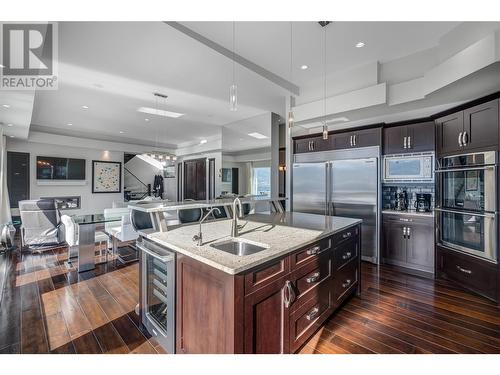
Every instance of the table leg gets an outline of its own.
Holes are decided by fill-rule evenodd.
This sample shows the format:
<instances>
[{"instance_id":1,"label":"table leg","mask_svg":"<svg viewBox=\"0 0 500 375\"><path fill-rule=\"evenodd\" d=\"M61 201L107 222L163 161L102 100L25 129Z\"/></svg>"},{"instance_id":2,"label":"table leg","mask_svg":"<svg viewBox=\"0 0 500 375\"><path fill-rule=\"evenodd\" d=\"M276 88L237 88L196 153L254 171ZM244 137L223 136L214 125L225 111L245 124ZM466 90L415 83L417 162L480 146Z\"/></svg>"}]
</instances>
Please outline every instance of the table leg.
<instances>
[{"instance_id":1,"label":"table leg","mask_svg":"<svg viewBox=\"0 0 500 375\"><path fill-rule=\"evenodd\" d=\"M78 272L82 272L94 269L95 267L95 240L96 224L86 224L84 225L79 225L79 234L78 257Z\"/></svg>"}]
</instances>

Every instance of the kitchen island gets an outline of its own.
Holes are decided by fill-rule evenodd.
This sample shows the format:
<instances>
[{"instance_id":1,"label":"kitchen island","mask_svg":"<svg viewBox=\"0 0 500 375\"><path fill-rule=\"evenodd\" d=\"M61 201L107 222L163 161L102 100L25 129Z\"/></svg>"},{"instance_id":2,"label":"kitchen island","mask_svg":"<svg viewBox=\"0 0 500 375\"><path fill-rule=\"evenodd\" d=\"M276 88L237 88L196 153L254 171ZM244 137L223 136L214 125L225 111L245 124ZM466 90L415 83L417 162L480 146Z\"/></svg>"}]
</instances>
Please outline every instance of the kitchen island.
<instances>
[{"instance_id":1,"label":"kitchen island","mask_svg":"<svg viewBox=\"0 0 500 375\"><path fill-rule=\"evenodd\" d=\"M346 298L359 291L360 237L361 220L337 217L288 212L250 215L240 221L239 240L265 248L260 251L247 255L239 256L214 248L230 238L232 220L217 220L203 224L203 242L200 247L192 238L199 232L199 224L181 226L165 232L149 234L142 240L145 245L150 243L175 253L176 276L175 321L175 352L180 353L294 353L308 339ZM141 305L141 314L145 313L146 307Z\"/></svg>"}]
</instances>

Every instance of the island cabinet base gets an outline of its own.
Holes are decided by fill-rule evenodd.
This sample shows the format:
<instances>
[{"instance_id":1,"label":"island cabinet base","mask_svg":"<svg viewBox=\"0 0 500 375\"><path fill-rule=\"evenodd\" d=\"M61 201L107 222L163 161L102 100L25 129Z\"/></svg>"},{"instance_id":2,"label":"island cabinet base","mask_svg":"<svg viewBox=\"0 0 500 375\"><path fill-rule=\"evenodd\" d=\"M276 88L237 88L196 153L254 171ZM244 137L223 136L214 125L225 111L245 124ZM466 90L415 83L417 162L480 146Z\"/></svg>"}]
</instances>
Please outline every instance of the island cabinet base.
<instances>
[{"instance_id":1,"label":"island cabinet base","mask_svg":"<svg viewBox=\"0 0 500 375\"><path fill-rule=\"evenodd\" d=\"M311 244L288 255L237 275L231 275L181 254L177 255L176 353L292 353L298 350L339 306L350 296L360 291L360 226L357 225Z\"/></svg>"}]
</instances>

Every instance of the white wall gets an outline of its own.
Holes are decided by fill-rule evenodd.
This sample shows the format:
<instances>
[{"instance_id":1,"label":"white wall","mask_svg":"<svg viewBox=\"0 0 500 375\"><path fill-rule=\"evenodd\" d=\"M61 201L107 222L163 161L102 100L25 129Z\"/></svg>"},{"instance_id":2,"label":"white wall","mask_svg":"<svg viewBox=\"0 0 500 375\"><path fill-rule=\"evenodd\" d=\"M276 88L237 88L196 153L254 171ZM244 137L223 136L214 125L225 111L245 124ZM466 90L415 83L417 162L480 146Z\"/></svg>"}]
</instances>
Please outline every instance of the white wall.
<instances>
[{"instance_id":1,"label":"white wall","mask_svg":"<svg viewBox=\"0 0 500 375\"><path fill-rule=\"evenodd\" d=\"M113 202L123 202L123 193L104 193L92 194L92 160L118 161L123 163L123 152L119 151L113 151L62 145L57 145L12 139L8 139L7 146L7 151L13 151L30 153L30 199L36 199L41 197L64 196L81 196L81 210L70 210L66 212L72 214L100 212L107 207L112 207ZM53 185L38 185L36 178L36 156L47 156L62 157L86 159L86 178L85 185L60 185L64 182L56 183Z\"/></svg>"},{"instance_id":2,"label":"white wall","mask_svg":"<svg viewBox=\"0 0 500 375\"><path fill-rule=\"evenodd\" d=\"M238 168L238 193L241 195L250 194L250 188L248 185L248 174L247 172L248 168L247 163L241 162L235 162L224 160L223 156L222 168ZM221 182L221 191L226 191L232 193L232 182Z\"/></svg>"}]
</instances>

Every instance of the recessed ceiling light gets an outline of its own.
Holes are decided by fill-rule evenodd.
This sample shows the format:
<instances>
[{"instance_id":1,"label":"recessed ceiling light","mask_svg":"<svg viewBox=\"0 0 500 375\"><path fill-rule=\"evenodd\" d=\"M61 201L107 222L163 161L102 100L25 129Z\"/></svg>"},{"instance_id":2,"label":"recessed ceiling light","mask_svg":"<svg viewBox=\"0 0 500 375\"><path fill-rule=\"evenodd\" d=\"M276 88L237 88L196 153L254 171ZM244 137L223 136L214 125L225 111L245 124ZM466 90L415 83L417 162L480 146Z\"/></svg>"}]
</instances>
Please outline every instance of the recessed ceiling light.
<instances>
[{"instance_id":1,"label":"recessed ceiling light","mask_svg":"<svg viewBox=\"0 0 500 375\"><path fill-rule=\"evenodd\" d=\"M12 135L9 136L10 138L14 138L14 136Z\"/></svg>"},{"instance_id":2,"label":"recessed ceiling light","mask_svg":"<svg viewBox=\"0 0 500 375\"><path fill-rule=\"evenodd\" d=\"M3 104L2 107L6 108L10 108L11 106L7 104Z\"/></svg>"},{"instance_id":3,"label":"recessed ceiling light","mask_svg":"<svg viewBox=\"0 0 500 375\"><path fill-rule=\"evenodd\" d=\"M6 125L9 127L12 127L14 125L10 123Z\"/></svg>"},{"instance_id":4,"label":"recessed ceiling light","mask_svg":"<svg viewBox=\"0 0 500 375\"><path fill-rule=\"evenodd\" d=\"M268 138L268 137L262 134L257 132L252 132L254 133L248 133L249 136L259 139L264 139Z\"/></svg>"},{"instance_id":5,"label":"recessed ceiling light","mask_svg":"<svg viewBox=\"0 0 500 375\"><path fill-rule=\"evenodd\" d=\"M150 121L149 118L145 118L145 122L149 122Z\"/></svg>"},{"instance_id":6,"label":"recessed ceiling light","mask_svg":"<svg viewBox=\"0 0 500 375\"><path fill-rule=\"evenodd\" d=\"M5 68L5 66L1 64L0 63L0 68Z\"/></svg>"},{"instance_id":7,"label":"recessed ceiling light","mask_svg":"<svg viewBox=\"0 0 500 375\"><path fill-rule=\"evenodd\" d=\"M200 144L204 144L208 142L206 139L202 139L200 142Z\"/></svg>"},{"instance_id":8,"label":"recessed ceiling light","mask_svg":"<svg viewBox=\"0 0 500 375\"><path fill-rule=\"evenodd\" d=\"M363 42L359 42L354 46L357 48L361 48L365 46L365 43Z\"/></svg>"},{"instance_id":9,"label":"recessed ceiling light","mask_svg":"<svg viewBox=\"0 0 500 375\"><path fill-rule=\"evenodd\" d=\"M124 131L119 131L120 134L124 134Z\"/></svg>"},{"instance_id":10,"label":"recessed ceiling light","mask_svg":"<svg viewBox=\"0 0 500 375\"><path fill-rule=\"evenodd\" d=\"M72 123L68 123L67 126L72 126L73 124Z\"/></svg>"},{"instance_id":11,"label":"recessed ceiling light","mask_svg":"<svg viewBox=\"0 0 500 375\"><path fill-rule=\"evenodd\" d=\"M308 69L308 65L303 65L299 68L302 70L304 70Z\"/></svg>"},{"instance_id":12,"label":"recessed ceiling light","mask_svg":"<svg viewBox=\"0 0 500 375\"><path fill-rule=\"evenodd\" d=\"M163 110L147 107L141 107L136 111L140 112L145 113L167 117L176 118L183 116L185 114Z\"/></svg>"},{"instance_id":13,"label":"recessed ceiling light","mask_svg":"<svg viewBox=\"0 0 500 375\"><path fill-rule=\"evenodd\" d=\"M82 105L82 107L80 108L87 110L85 109L89 109L90 108L86 105Z\"/></svg>"}]
</instances>

